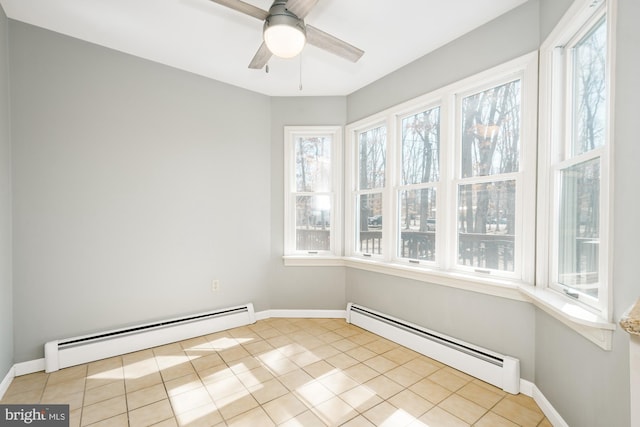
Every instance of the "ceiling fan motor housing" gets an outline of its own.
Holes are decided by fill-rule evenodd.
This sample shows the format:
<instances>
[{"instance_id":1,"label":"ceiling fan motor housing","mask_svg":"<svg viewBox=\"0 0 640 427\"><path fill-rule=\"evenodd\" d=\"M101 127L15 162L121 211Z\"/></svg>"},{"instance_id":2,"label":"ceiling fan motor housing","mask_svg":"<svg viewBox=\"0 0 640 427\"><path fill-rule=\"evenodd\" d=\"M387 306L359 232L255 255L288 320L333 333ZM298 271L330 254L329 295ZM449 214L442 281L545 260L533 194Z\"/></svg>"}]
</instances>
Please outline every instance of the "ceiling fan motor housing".
<instances>
[{"instance_id":1,"label":"ceiling fan motor housing","mask_svg":"<svg viewBox=\"0 0 640 427\"><path fill-rule=\"evenodd\" d=\"M292 58L298 54L306 42L307 32L303 20L298 17L286 8L287 0L276 0L269 10L269 14L264 22L263 33L264 40L271 53L282 58ZM285 46L279 50L273 46Z\"/></svg>"},{"instance_id":2,"label":"ceiling fan motor housing","mask_svg":"<svg viewBox=\"0 0 640 427\"><path fill-rule=\"evenodd\" d=\"M294 28L300 32L306 40L306 30L304 21L291 12L286 7L287 0L276 0L269 10L269 14L264 22L263 33L265 36L265 42L269 44L266 36L267 30L271 27L282 26Z\"/></svg>"}]
</instances>

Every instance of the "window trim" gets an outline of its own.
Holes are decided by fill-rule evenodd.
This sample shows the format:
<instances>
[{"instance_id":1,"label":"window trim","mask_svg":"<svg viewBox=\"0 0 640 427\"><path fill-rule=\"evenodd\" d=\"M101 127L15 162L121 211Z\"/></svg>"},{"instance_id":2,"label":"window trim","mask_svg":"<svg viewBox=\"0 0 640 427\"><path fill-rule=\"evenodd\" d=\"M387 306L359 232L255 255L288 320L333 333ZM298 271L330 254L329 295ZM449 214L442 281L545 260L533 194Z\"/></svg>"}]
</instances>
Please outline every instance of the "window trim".
<instances>
[{"instance_id":1,"label":"window trim","mask_svg":"<svg viewBox=\"0 0 640 427\"><path fill-rule=\"evenodd\" d=\"M535 192L536 179L538 92L538 57L536 52L519 58L523 62L512 65L509 72L508 63L487 72L492 78L479 79L480 83L474 82L456 93L456 118L454 146L456 150L453 181L450 191L453 198L452 203L457 205L458 186L478 182L489 182L514 179L520 191L516 191L516 211L522 214L515 217L515 227L518 231L515 236L514 245L514 253L521 253L520 259L514 258L514 272L502 272L494 276L533 284L535 271L533 266L527 266L535 257L535 229L527 224L535 224L535 197L525 197L525 189ZM484 176L462 177L461 147L458 143L461 137L461 120L458 116L461 111L462 100L466 97L518 79L522 80L521 93L521 123L520 170L516 172ZM458 238L453 244L456 254L458 250ZM505 72L499 73L497 69L505 67ZM467 270L473 271L474 267Z\"/></svg>"},{"instance_id":2,"label":"window trim","mask_svg":"<svg viewBox=\"0 0 640 427\"><path fill-rule=\"evenodd\" d=\"M538 190L536 251L538 255L536 261L536 286L522 286L521 290L534 304L605 350L611 350L613 332L617 326L612 322L612 267L613 253L611 243L613 232L613 207L611 202L613 191L613 177L610 170L613 148L614 89L615 45L616 0L576 0L540 47L540 73L538 167ZM596 157L600 158L601 177L607 182L601 182L601 226L601 250L600 265L605 267L601 275L607 284L600 310L582 303L561 293L550 286L554 269L551 265L555 248L554 219L558 213L559 203L551 198L558 195L557 173L564 168ZM567 133L567 114L564 105L566 95L565 86L562 82L565 74L564 60L559 48L587 33L589 25L595 25L605 14L607 21L608 124L606 146L595 149L596 153L584 153L559 161L559 149L567 150L566 144L555 145L555 141L563 140ZM553 96L559 92L563 96Z\"/></svg>"},{"instance_id":3,"label":"window trim","mask_svg":"<svg viewBox=\"0 0 640 427\"><path fill-rule=\"evenodd\" d=\"M324 266L341 265L342 247L342 155L343 148L342 139L342 126L330 125L332 126L284 126L284 133L284 257L285 265L315 265ZM332 203L330 227L330 249L326 251L300 251L295 249L296 232L295 227L295 203L292 203L292 193L296 193L295 188L295 138L299 136L316 136L319 135L330 135L332 139L331 146L331 199Z\"/></svg>"},{"instance_id":4,"label":"window trim","mask_svg":"<svg viewBox=\"0 0 640 427\"><path fill-rule=\"evenodd\" d=\"M443 111L444 99L436 98L430 103L417 105L394 115L396 128L395 139L400 142L394 146L396 167L394 169L393 186L391 190L393 198L391 205L398 208L393 210L393 215L391 219L393 226L396 230L397 235L401 234L399 218L402 209L398 200L400 192L426 189L433 189L436 193L436 207L445 201L442 178L444 169L441 161L444 157L442 153L443 149L442 141L448 137L443 135L442 128L443 117L447 119L447 112ZM439 176L437 181L411 184L402 184L402 177L403 166L402 121L418 114L436 109L439 108L440 134L440 145L438 149L439 163ZM435 260L417 260L401 257L398 252L401 242L399 238L391 247L390 262L402 265L413 266L418 265L436 269L442 262L444 252L441 244L436 244L435 255ZM440 236L444 233L436 228L436 242L445 240Z\"/></svg>"},{"instance_id":5,"label":"window trim","mask_svg":"<svg viewBox=\"0 0 640 427\"><path fill-rule=\"evenodd\" d=\"M343 222L344 238L344 255L358 253L358 246L356 240L358 235L358 231L354 225L346 219L356 218L358 203L354 200L349 199L352 197L358 197L361 192L370 190L359 190L359 177L357 176L359 168L352 168L345 166L353 164L358 157L358 152L359 144L358 135L367 130L374 129L382 126L386 127L387 141L389 135L392 130L385 114L378 113L364 120L359 128L355 129L348 125L345 129L345 141L350 140L355 141L355 143L345 143L344 170L344 180L343 184L345 197ZM383 200L388 197L387 190L389 183L389 170L386 164L388 164L388 151L385 166L385 186L379 191L375 191L382 193ZM386 242L385 235L385 230L383 227L383 242ZM383 247L383 257L388 251Z\"/></svg>"},{"instance_id":6,"label":"window trim","mask_svg":"<svg viewBox=\"0 0 640 427\"><path fill-rule=\"evenodd\" d=\"M359 198L364 195L371 195L380 194L382 201L382 218L389 218L388 203L384 203L385 200L389 200L390 177L389 164L394 158L388 144L389 138L389 132L393 130L387 121L374 122L363 128L356 130L354 134L353 155L354 160L359 158L360 140L360 135L374 129L385 128L385 145L384 186L366 189L360 189L359 165L353 169L354 189L348 193L357 199L349 201L353 204L353 212L358 223L361 221L359 209L360 205ZM357 240L360 234L359 227L353 227L352 230L355 234L345 240L351 240L353 253L373 259L387 259L389 251L389 227L385 227L384 222L381 229L382 235L382 254L370 253L363 252ZM342 221L346 223L346 216Z\"/></svg>"},{"instance_id":7,"label":"window trim","mask_svg":"<svg viewBox=\"0 0 640 427\"><path fill-rule=\"evenodd\" d=\"M382 258L364 257L356 251L354 222L356 205L353 199L357 184L357 134L386 122L388 141L385 196L394 201L384 203L388 210L385 214L394 228L397 221L397 215L394 208L397 204L398 179L397 160L401 144L396 141L390 143L390 135L396 138L400 129L398 122L413 112L429 109L437 106L441 106L440 159L440 180L438 184L439 204L447 206L449 213L457 203L457 180L454 174L457 169L457 144L453 144L459 131L456 124L456 107L460 94L476 92L495 83L507 82L519 78L523 78L522 99L522 140L531 142L521 145L521 177L523 187L534 191L537 120L537 52L532 52L452 84L347 125L345 129L345 214L344 218L345 240L345 260L347 266L434 283L522 300L526 299L518 289L524 283L532 284L534 275L535 198L522 196L522 250L521 254L522 276L475 273L456 268L455 255L449 255L455 247L446 237L457 229L457 220L447 219L448 226L438 226L436 257L440 265L436 266L431 262L410 263L396 256L395 242L388 237L392 227L386 228L383 238L384 252ZM388 166L393 161L393 168Z\"/></svg>"}]
</instances>

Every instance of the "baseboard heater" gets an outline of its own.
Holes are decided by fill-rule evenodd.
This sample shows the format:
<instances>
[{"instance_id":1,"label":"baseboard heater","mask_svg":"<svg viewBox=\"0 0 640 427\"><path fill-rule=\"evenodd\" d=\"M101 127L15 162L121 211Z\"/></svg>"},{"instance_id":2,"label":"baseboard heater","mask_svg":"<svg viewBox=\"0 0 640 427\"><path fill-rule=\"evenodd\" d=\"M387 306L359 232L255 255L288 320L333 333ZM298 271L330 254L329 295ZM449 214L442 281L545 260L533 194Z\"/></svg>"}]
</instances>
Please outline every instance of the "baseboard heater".
<instances>
[{"instance_id":1,"label":"baseboard heater","mask_svg":"<svg viewBox=\"0 0 640 427\"><path fill-rule=\"evenodd\" d=\"M507 392L518 395L520 388L520 377L519 360L515 358L498 354L494 352L481 348L419 326L364 307L349 303L347 307L347 321L353 324L441 362L502 389Z\"/></svg>"},{"instance_id":2,"label":"baseboard heater","mask_svg":"<svg viewBox=\"0 0 640 427\"><path fill-rule=\"evenodd\" d=\"M255 315L253 305L250 303L246 305L222 309L176 318L83 336L47 342L45 346L45 372L52 372L64 368L145 349L254 323Z\"/></svg>"}]
</instances>

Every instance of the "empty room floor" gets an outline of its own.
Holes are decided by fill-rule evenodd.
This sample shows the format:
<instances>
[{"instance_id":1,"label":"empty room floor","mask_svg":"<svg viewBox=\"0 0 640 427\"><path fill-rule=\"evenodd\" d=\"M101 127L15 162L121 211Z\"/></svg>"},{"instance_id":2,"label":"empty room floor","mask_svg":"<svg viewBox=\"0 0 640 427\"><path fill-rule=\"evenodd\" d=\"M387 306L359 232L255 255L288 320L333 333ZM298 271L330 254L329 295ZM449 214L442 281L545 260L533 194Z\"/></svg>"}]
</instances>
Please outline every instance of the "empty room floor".
<instances>
[{"instance_id":1,"label":"empty room floor","mask_svg":"<svg viewBox=\"0 0 640 427\"><path fill-rule=\"evenodd\" d=\"M294 319L272 318L251 325L69 368L48 374L42 372L16 377L0 403L65 403L70 405L71 426L231 426L264 427L277 425L290 427L339 426L442 427L447 426L552 426L533 400L525 395L510 395L495 387L339 319Z\"/></svg>"}]
</instances>

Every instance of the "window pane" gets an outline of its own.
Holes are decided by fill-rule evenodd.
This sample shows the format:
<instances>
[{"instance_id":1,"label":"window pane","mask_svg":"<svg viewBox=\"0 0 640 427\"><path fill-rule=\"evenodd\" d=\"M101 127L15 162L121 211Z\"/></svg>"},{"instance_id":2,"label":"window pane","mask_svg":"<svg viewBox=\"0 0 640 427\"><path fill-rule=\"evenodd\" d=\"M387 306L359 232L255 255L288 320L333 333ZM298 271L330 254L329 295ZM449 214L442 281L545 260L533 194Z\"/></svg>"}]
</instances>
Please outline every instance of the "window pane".
<instances>
[{"instance_id":1,"label":"window pane","mask_svg":"<svg viewBox=\"0 0 640 427\"><path fill-rule=\"evenodd\" d=\"M378 127L359 134L359 189L363 190L366 189L383 188L385 184L386 137L386 127Z\"/></svg>"},{"instance_id":2,"label":"window pane","mask_svg":"<svg viewBox=\"0 0 640 427\"><path fill-rule=\"evenodd\" d=\"M330 191L331 179L331 138L327 136L319 137L297 137L295 141L296 177L296 192L323 192Z\"/></svg>"},{"instance_id":3,"label":"window pane","mask_svg":"<svg viewBox=\"0 0 640 427\"><path fill-rule=\"evenodd\" d=\"M382 249L381 245L382 241L383 218L382 213L382 193L375 193L373 194L359 195L359 232L358 241L360 252L371 254L382 254Z\"/></svg>"},{"instance_id":4,"label":"window pane","mask_svg":"<svg viewBox=\"0 0 640 427\"><path fill-rule=\"evenodd\" d=\"M459 211L458 232L458 262L463 265L469 265L474 267L507 271L514 271L515 200L516 188L515 180L507 180L494 182L460 185L458 189L458 207Z\"/></svg>"},{"instance_id":5,"label":"window pane","mask_svg":"<svg viewBox=\"0 0 640 427\"><path fill-rule=\"evenodd\" d=\"M437 107L402 120L402 184L406 185L430 182L435 182L439 180L439 148L440 126L440 108Z\"/></svg>"},{"instance_id":6,"label":"window pane","mask_svg":"<svg viewBox=\"0 0 640 427\"><path fill-rule=\"evenodd\" d=\"M559 239L558 282L575 290L597 298L598 292L599 224L600 172L599 159L594 159L566 169L561 172L561 182L562 182L559 225Z\"/></svg>"},{"instance_id":7,"label":"window pane","mask_svg":"<svg viewBox=\"0 0 640 427\"><path fill-rule=\"evenodd\" d=\"M521 80L516 80L467 97L462 100L462 141L461 164L462 177L482 176L515 172L519 171L520 137L521 107Z\"/></svg>"},{"instance_id":8,"label":"window pane","mask_svg":"<svg viewBox=\"0 0 640 427\"><path fill-rule=\"evenodd\" d=\"M330 196L326 195L320 195L316 196L296 196L296 250L330 250L330 217L331 207Z\"/></svg>"},{"instance_id":9,"label":"window pane","mask_svg":"<svg viewBox=\"0 0 640 427\"><path fill-rule=\"evenodd\" d=\"M399 199L400 204L400 245L398 249L398 256L402 258L409 258L414 259L435 261L435 255L436 205L436 190L432 188L425 188L415 190L401 191Z\"/></svg>"},{"instance_id":10,"label":"window pane","mask_svg":"<svg viewBox=\"0 0 640 427\"><path fill-rule=\"evenodd\" d=\"M577 155L604 145L605 139L606 107L605 103L606 87L605 73L606 65L606 22L604 19L574 47L573 66L574 91L573 98L574 107L573 142L573 155Z\"/></svg>"}]
</instances>

